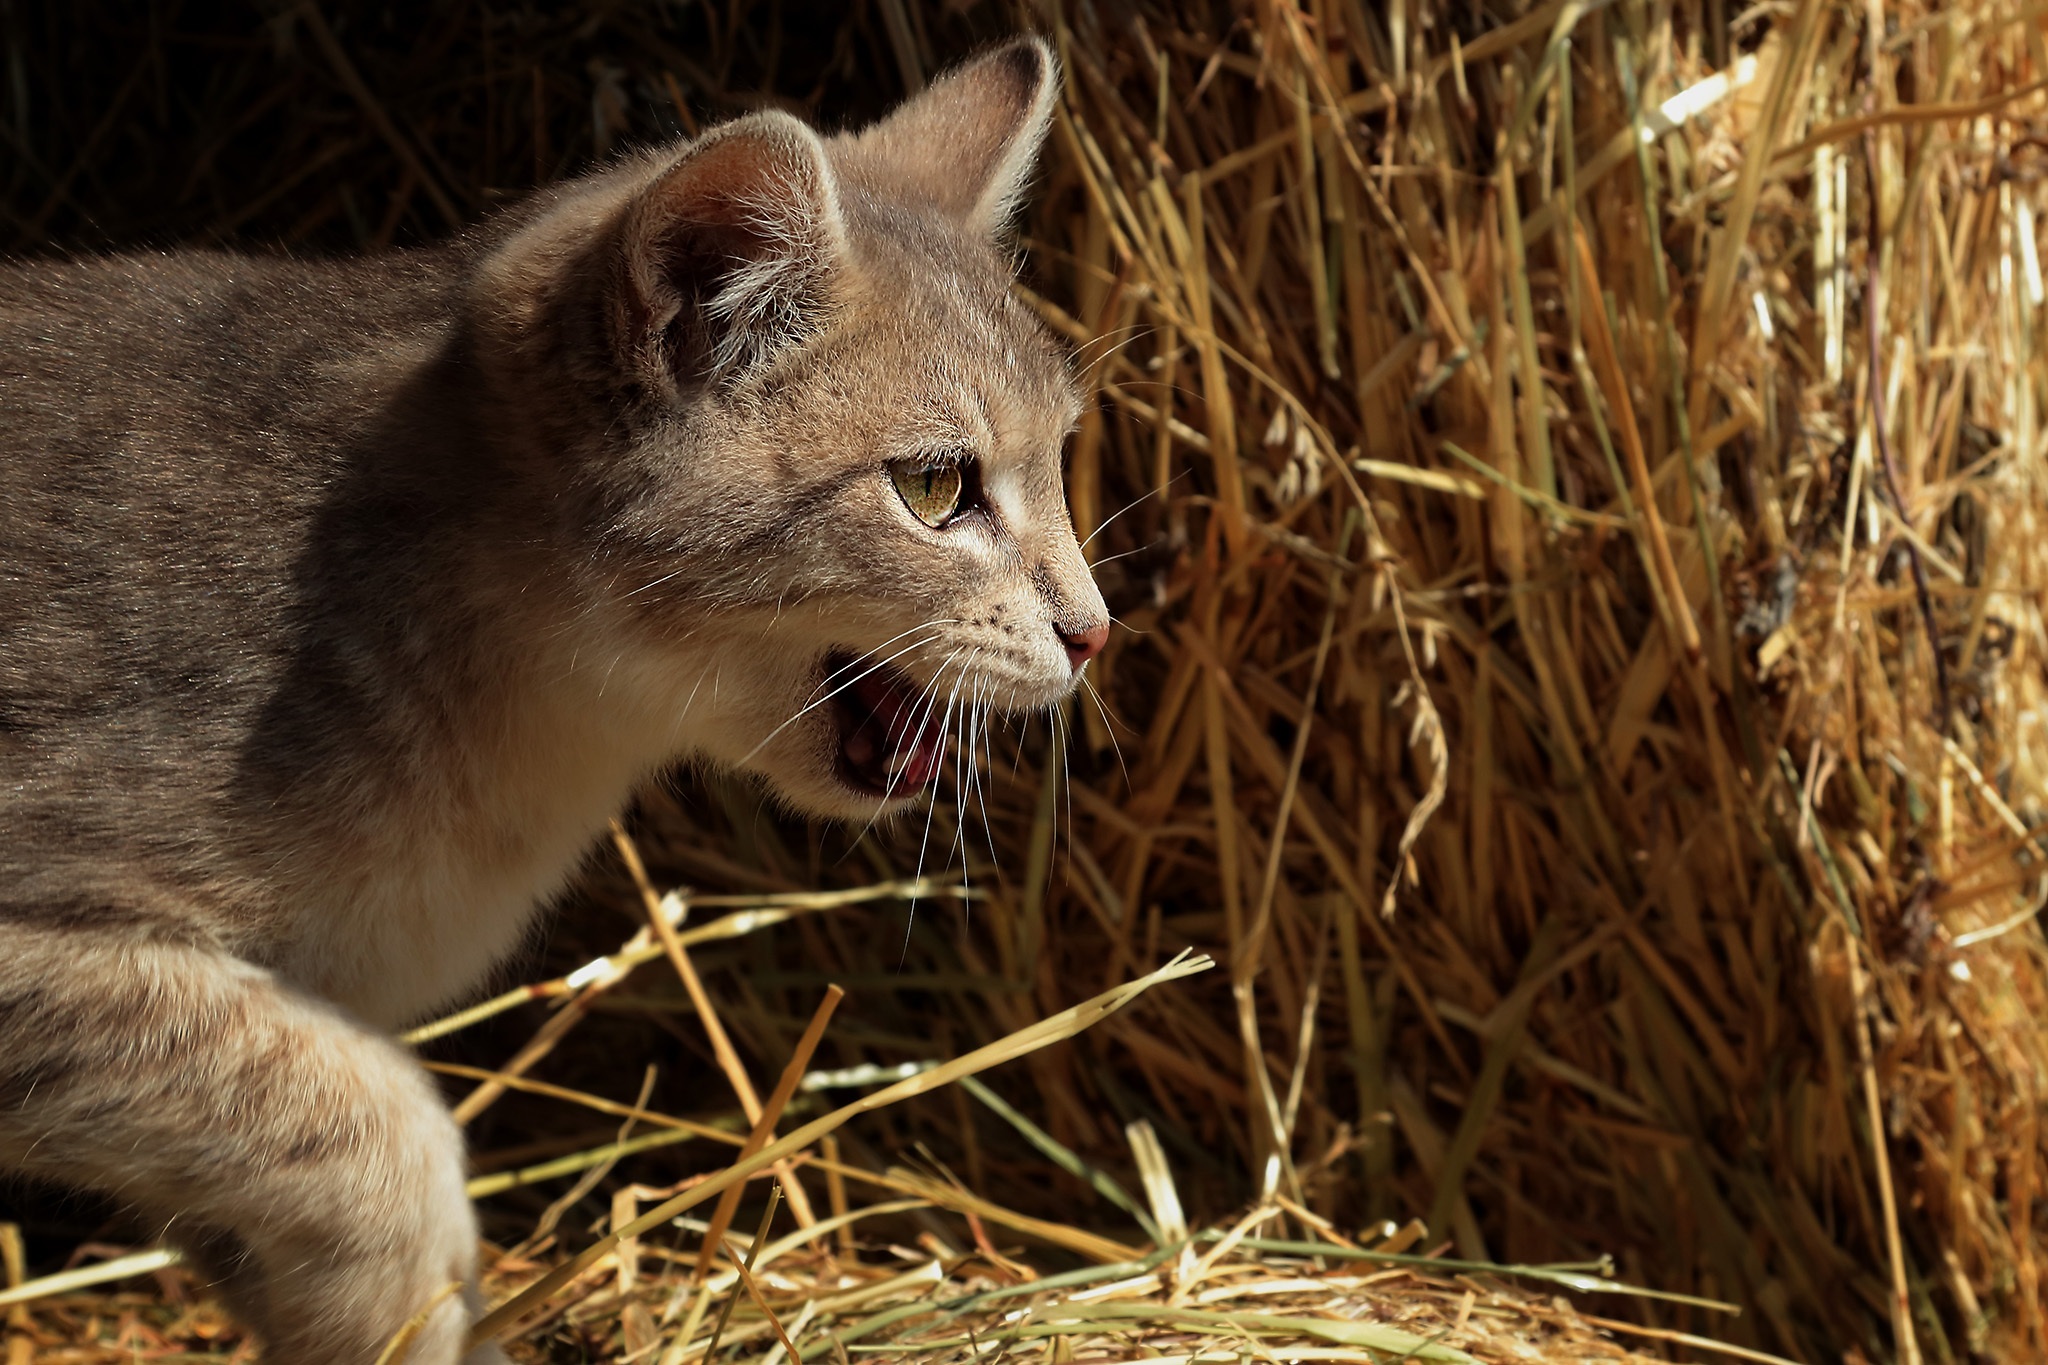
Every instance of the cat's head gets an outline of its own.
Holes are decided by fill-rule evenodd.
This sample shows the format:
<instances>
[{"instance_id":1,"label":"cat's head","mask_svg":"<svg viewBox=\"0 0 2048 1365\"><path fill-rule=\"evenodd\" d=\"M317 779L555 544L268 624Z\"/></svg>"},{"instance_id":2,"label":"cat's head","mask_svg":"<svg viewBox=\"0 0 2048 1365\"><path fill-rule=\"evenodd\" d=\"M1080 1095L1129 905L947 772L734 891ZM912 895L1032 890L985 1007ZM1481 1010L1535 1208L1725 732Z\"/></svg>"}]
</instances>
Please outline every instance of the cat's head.
<instances>
[{"instance_id":1,"label":"cat's head","mask_svg":"<svg viewBox=\"0 0 2048 1365\"><path fill-rule=\"evenodd\" d=\"M1015 258L1004 234L1050 121L1058 71L1044 43L1020 39L941 78L875 127L826 138L784 113L757 113L719 127L677 153L621 170L565 197L525 253L558 241L583 285L553 298L544 330L586 358L586 429L601 429L572 499L595 620L610 634L588 657L676 700L682 744L701 757L758 775L785 802L811 813L864 819L917 798L937 774L944 739L976 712L1048 709L1070 696L1110 625L1063 500L1062 446L1080 408L1064 354L1011 288Z\"/></svg>"}]
</instances>

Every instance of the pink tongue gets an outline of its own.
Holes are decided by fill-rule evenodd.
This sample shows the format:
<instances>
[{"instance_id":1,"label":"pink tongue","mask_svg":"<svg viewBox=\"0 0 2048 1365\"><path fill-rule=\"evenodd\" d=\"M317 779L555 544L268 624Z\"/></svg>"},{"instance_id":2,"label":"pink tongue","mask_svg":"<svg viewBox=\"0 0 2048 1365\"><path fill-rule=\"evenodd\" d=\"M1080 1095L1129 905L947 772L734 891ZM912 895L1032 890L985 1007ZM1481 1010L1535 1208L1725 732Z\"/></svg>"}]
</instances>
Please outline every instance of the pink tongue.
<instances>
[{"instance_id":1,"label":"pink tongue","mask_svg":"<svg viewBox=\"0 0 2048 1365\"><path fill-rule=\"evenodd\" d=\"M892 758L907 751L907 760L892 783L892 787L922 787L935 778L940 761L937 718L915 713L915 694L895 683L879 669L857 681L851 689L858 700L879 721L886 736L886 756ZM862 727L850 748L857 747L864 752L855 755L857 761L865 761L870 751L867 726Z\"/></svg>"}]
</instances>

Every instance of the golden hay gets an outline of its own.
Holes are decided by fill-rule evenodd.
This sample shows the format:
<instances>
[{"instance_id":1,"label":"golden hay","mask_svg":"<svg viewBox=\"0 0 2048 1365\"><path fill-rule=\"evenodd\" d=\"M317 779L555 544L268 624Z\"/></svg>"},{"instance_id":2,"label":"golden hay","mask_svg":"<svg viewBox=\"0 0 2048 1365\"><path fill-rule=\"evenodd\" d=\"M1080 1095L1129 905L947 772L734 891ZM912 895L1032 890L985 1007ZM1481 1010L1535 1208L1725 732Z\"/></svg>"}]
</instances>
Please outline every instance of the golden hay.
<instances>
[{"instance_id":1,"label":"golden hay","mask_svg":"<svg viewBox=\"0 0 2048 1365\"><path fill-rule=\"evenodd\" d=\"M541 1120L540 1076L672 1131L701 1091L632 1102L641 1062L695 1049L740 1095L715 1130L744 1133L829 979L853 989L821 1045L831 1067L955 1057L1192 948L1222 964L1002 1073L857 1123L782 1184L837 1209L851 1180L957 1211L880 1233L880 1259L811 1247L759 1282L802 1355L833 1354L823 1298L879 1291L840 1312L985 1294L1063 1265L1139 1258L1176 1200L1197 1225L1275 1208L1286 1236L1378 1244L1381 1220L1423 1219L1399 1247L1449 1242L1466 1262L1614 1262L1628 1283L1743 1305L1738 1319L1674 1298L1576 1299L1583 1311L1811 1361L2042 1358L2048 1012L2043 949L2042 513L2044 29L2022 3L1628 0L1061 2L1019 13L1057 40L1070 76L1027 241L1026 297L1074 346L1096 404L1072 444L1073 509L1122 625L1061 732L986 735L988 779L920 828L845 839L778 823L720 780L650 793L632 823L653 882L763 893L964 872L974 899L798 913L759 932L644 939L629 981L526 1004L464 1035L490 1078L466 1099L487 1167L535 1165L551 1187L497 1186L492 1235L519 1241L569 1174L599 1172L501 1272L509 1288L641 1209L632 1180L670 1182L718 1167L653 1133L605 1144ZM419 238L624 141L693 127L768 85L827 113L869 112L1014 16L993 5L893 1L800 17L735 5L447 14L400 34L358 5L222 38L202 87L191 48L145 35L25 129L5 205L21 243L199 232L339 246ZM1050 1361L1233 1354L1362 1359L1329 1325L1360 1312L1489 1360L1602 1356L1551 1292L1250 1242L1190 1278L1150 1265L1095 1297L1039 1286L887 1346L920 1359L1033 1349ZM562 1294L523 1350L695 1361L706 1338L662 1321L697 1257L689 1232L652 1237ZM182 200L95 175L159 86L189 77L196 122ZM130 1322L194 1342L219 1325L149 1295L55 1299L27 1322L38 1361ZM624 861L596 868L588 899L646 915ZM749 1357L782 1349L751 1298L726 1331ZM613 945L563 929L562 970ZM1234 1322L1185 1312L1212 1291ZM1032 1272L990 1236L1030 1241Z\"/></svg>"}]
</instances>

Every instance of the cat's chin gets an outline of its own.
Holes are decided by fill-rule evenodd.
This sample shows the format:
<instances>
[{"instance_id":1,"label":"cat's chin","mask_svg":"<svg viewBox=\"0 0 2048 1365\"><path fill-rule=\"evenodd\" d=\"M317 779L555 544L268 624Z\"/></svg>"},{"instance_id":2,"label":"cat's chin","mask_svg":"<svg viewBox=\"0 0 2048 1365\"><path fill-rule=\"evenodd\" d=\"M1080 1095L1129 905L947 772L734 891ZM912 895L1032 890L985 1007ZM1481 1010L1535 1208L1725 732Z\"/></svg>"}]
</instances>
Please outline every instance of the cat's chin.
<instances>
[{"instance_id":1,"label":"cat's chin","mask_svg":"<svg viewBox=\"0 0 2048 1365\"><path fill-rule=\"evenodd\" d=\"M891 792L880 791L867 782L851 781L836 761L823 761L801 774L761 770L754 773L773 800L794 815L819 820L871 824L917 808L930 793L930 785L910 789L900 786Z\"/></svg>"}]
</instances>

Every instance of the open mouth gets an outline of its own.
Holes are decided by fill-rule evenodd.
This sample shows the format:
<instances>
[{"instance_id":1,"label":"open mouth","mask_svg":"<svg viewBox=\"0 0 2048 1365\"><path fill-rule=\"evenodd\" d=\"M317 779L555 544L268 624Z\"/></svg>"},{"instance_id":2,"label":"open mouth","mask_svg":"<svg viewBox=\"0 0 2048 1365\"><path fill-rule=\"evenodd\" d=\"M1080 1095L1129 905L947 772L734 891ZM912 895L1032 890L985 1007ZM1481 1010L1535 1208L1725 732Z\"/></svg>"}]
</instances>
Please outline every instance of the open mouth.
<instances>
[{"instance_id":1,"label":"open mouth","mask_svg":"<svg viewBox=\"0 0 2048 1365\"><path fill-rule=\"evenodd\" d=\"M919 705L924 690L891 665L836 653L826 659L827 679L851 678L833 698L839 725L838 773L853 788L878 797L904 797L921 790L934 782L941 764L942 725L929 704Z\"/></svg>"}]
</instances>

